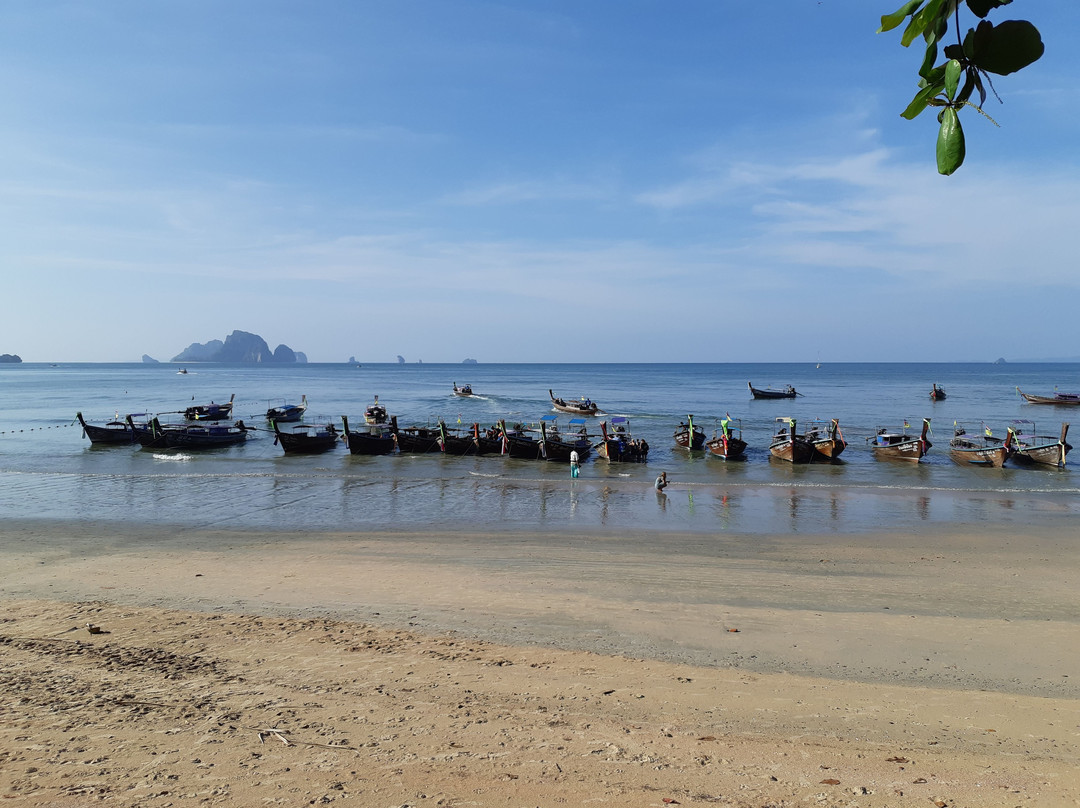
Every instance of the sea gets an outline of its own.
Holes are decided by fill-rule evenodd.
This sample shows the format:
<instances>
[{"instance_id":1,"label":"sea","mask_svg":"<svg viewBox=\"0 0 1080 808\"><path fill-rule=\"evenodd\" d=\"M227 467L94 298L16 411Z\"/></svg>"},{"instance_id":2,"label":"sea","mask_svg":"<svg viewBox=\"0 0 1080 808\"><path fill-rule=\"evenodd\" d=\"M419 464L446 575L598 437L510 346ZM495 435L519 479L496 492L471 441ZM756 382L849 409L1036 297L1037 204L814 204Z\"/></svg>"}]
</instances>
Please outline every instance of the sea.
<instances>
[{"instance_id":1,"label":"sea","mask_svg":"<svg viewBox=\"0 0 1080 808\"><path fill-rule=\"evenodd\" d=\"M375 364L190 364L182 374L176 364L27 363L0 365L0 513L7 519L136 523L275 532L424 531L607 533L625 531L755 534L931 532L946 524L981 525L1066 524L1080 512L1080 479L1072 468L980 468L955 465L947 452L954 425L1001 435L1016 421L1032 421L1024 430L1055 436L1077 409L1024 403L1016 390L1045 395L1080 391L1080 364L1057 363ZM597 436L601 419L624 415L634 436L649 441L647 464L615 463L590 455L576 480L566 464L492 456L466 457L427 455L352 456L343 445L325 455L285 456L264 418L267 407L308 398L307 422L362 423L364 409L377 397L403 426L444 421L451 426L536 421L552 412L548 391L562 398L595 400L605 413L587 422ZM189 405L225 401L235 394L234 416L257 428L244 445L203 452L91 446L74 417L79 410L93 423L132 413L174 413ZM838 420L849 447L836 463L797 466L769 459L769 439L782 417ZM676 447L672 433L689 416L711 436L725 415L740 422L749 448L745 461L729 461ZM933 447L920 464L877 460L866 443L880 427L918 431L923 418L931 418ZM796 387L797 399L751 400L747 382L759 387ZM453 384L470 384L476 395L467 399L452 395ZM665 470L671 485L659 494L652 483ZM933 383L947 390L945 401L929 400Z\"/></svg>"}]
</instances>

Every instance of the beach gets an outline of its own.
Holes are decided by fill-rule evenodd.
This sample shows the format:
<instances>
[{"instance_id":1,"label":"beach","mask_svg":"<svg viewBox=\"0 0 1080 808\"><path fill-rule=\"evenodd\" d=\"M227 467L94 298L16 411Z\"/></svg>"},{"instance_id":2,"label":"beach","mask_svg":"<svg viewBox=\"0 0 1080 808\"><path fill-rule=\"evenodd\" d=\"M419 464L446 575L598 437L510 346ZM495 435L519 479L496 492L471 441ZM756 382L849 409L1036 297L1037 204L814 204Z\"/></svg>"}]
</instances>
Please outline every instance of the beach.
<instances>
[{"instance_id":1,"label":"beach","mask_svg":"<svg viewBox=\"0 0 1080 808\"><path fill-rule=\"evenodd\" d=\"M2 720L0 724L0 795L18 805L326 804L345 800L358 805L731 805L735 806L1070 805L1080 801L1076 624L1080 559L1069 535L1043 527L818 536L424 531L291 534L44 520L6 520L0 526Z\"/></svg>"}]
</instances>

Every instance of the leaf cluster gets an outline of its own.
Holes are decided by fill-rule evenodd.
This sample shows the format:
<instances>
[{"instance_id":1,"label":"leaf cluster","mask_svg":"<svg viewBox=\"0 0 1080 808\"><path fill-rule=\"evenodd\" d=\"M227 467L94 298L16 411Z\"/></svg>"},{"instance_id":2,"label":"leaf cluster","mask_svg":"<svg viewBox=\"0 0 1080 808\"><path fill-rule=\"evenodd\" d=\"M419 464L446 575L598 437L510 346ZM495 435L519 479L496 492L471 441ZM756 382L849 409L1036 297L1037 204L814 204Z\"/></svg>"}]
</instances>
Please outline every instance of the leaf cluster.
<instances>
[{"instance_id":1,"label":"leaf cluster","mask_svg":"<svg viewBox=\"0 0 1080 808\"><path fill-rule=\"evenodd\" d=\"M879 33L892 30L907 22L901 37L901 44L907 48L920 36L925 43L925 51L919 71L919 91L901 115L908 120L914 119L929 106L942 108L938 116L940 126L937 144L937 163L940 174L951 175L963 162L965 154L964 136L958 113L963 106L972 106L985 115L982 108L987 96L986 88L994 89L989 75L1007 75L1028 66L1043 55L1044 46L1036 26L1025 20L1006 20L995 24L985 18L995 9L1011 4L1013 0L908 0L899 10L881 17ZM965 6L979 21L961 37L960 6ZM951 22L955 30L956 42L945 45ZM977 91L980 103L974 104L970 99ZM945 59L938 63L939 51Z\"/></svg>"}]
</instances>

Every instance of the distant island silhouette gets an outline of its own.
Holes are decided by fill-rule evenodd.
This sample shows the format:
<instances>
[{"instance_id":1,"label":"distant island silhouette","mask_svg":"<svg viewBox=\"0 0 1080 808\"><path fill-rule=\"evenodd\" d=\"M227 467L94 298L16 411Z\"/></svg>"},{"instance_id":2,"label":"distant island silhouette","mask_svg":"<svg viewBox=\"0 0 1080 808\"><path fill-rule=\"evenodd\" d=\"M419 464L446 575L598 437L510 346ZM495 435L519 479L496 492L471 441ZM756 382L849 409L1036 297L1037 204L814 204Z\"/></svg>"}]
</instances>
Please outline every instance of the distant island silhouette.
<instances>
[{"instance_id":1,"label":"distant island silhouette","mask_svg":"<svg viewBox=\"0 0 1080 808\"><path fill-rule=\"evenodd\" d=\"M272 352L266 341L259 335L235 329L224 341L214 340L202 344L194 343L172 359L171 362L225 362L256 363L303 363L308 361L306 355L292 350L288 345L280 344Z\"/></svg>"},{"instance_id":2,"label":"distant island silhouette","mask_svg":"<svg viewBox=\"0 0 1080 808\"><path fill-rule=\"evenodd\" d=\"M23 361L19 355L13 354L9 354L5 353L0 355L0 363L20 363Z\"/></svg>"}]
</instances>

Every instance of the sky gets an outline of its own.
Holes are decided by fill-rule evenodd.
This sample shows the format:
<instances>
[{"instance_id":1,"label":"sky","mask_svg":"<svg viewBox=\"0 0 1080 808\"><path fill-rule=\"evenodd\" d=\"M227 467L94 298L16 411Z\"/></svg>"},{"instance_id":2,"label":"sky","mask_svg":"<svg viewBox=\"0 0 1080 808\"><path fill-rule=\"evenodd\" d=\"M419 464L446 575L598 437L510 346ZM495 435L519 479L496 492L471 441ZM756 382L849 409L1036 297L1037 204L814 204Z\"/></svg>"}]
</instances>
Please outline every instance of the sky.
<instances>
[{"instance_id":1,"label":"sky","mask_svg":"<svg viewBox=\"0 0 1080 808\"><path fill-rule=\"evenodd\" d=\"M138 361L143 354L166 361L190 345L245 330L305 353L310 361L527 362L1011 361L1078 356L1080 185L1080 61L1077 0L1019 1L990 17L1031 19L1047 44L1044 58L1019 73L998 78L985 110L998 125L966 109L967 161L951 178L936 174L934 114L907 121L899 116L915 93L921 48L875 30L901 0L533 0L365 0L185 2L10 0L0 7L0 351L31 361Z\"/></svg>"}]
</instances>

